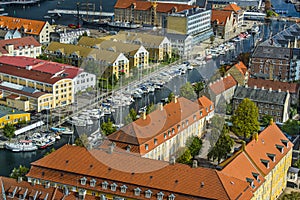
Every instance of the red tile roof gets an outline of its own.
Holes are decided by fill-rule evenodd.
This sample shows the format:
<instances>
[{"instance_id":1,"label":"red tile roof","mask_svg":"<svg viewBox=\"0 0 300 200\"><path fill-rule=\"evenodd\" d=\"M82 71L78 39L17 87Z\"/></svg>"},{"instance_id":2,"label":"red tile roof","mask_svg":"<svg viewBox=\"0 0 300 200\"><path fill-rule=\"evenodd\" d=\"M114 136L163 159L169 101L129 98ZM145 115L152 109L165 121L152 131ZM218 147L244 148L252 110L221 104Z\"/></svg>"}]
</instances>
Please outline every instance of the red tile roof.
<instances>
[{"instance_id":1,"label":"red tile roof","mask_svg":"<svg viewBox=\"0 0 300 200\"><path fill-rule=\"evenodd\" d=\"M272 88L272 90L274 90L278 91L279 89L282 91L289 91L290 93L297 94L299 91L299 84L295 83L284 82L272 80L268 80L256 78L249 78L248 81L248 86L252 88L255 86L258 88L262 88L263 87L266 89Z\"/></svg>"},{"instance_id":2,"label":"red tile roof","mask_svg":"<svg viewBox=\"0 0 300 200\"><path fill-rule=\"evenodd\" d=\"M135 10L150 10L152 7L152 2L147 1L135 0L118 0L115 5L114 8L117 9L124 9L129 8L133 3L135 6ZM165 3L157 2L157 9L156 7L157 12L168 13L172 11L172 9L175 9L177 13L178 12L179 12L190 9L196 7L191 5L183 4L169 3Z\"/></svg>"},{"instance_id":3,"label":"red tile roof","mask_svg":"<svg viewBox=\"0 0 300 200\"><path fill-rule=\"evenodd\" d=\"M198 120L208 115L204 106L208 106L213 105L213 104L209 99L205 97L201 97L199 101L200 103L196 103L182 97L177 99L177 103L172 102L164 106L163 109L158 109L146 116L146 119L141 118L133 122L122 128L116 132L108 136L108 139L117 143L120 148L125 148L128 144L132 147L131 151L143 155L148 152L152 150L156 146L152 141L155 137L157 140L157 145L158 145L166 141L164 134L167 134L167 139L174 137L178 131L179 128L184 129L181 125L185 120L189 120L189 124L194 122L193 116L196 116ZM148 150L146 150L143 144L148 143ZM213 108L211 109L208 107L208 112L212 112ZM200 116L199 110L202 110L202 116ZM206 105L199 104L201 103L205 104ZM170 131L173 134L169 134Z\"/></svg>"},{"instance_id":4,"label":"red tile roof","mask_svg":"<svg viewBox=\"0 0 300 200\"><path fill-rule=\"evenodd\" d=\"M228 176L209 168L192 168L186 165L180 164L170 164L166 162L138 157L130 154L116 152L108 153L107 151L96 149L88 150L82 147L66 145L49 155L33 163L27 177L36 178L42 180L47 180L68 185L79 186L83 188L106 193L119 194L128 198L133 197L133 189L139 187L142 189L140 199L144 199L144 191L148 189L154 192L150 199L156 199L158 191L161 191L168 196L171 192L179 199L203 198L224 200L233 199L241 195L245 195L245 199L249 199L249 188L247 183ZM116 183L118 186L116 193L109 189L103 190L100 184L106 180L109 184ZM126 185L128 188L126 192L122 194L119 189L121 185ZM90 187L89 182L93 177L97 182L95 187ZM79 181L83 177L87 177L87 184L83 186ZM229 184L234 181L236 184Z\"/></svg>"},{"instance_id":5,"label":"red tile roof","mask_svg":"<svg viewBox=\"0 0 300 200\"><path fill-rule=\"evenodd\" d=\"M229 4L223 8L223 10L228 11L235 11L233 12L237 13L241 11L243 10L236 4Z\"/></svg>"},{"instance_id":6,"label":"red tile roof","mask_svg":"<svg viewBox=\"0 0 300 200\"><path fill-rule=\"evenodd\" d=\"M258 135L258 139L256 141L255 139L250 142L246 145L245 150L250 159L251 159L263 174L264 176L268 174L279 162L290 150L292 150L293 145L285 136L277 126L275 123L272 123ZM272 161L270 157L267 155L269 155L271 154L275 155L275 161ZM263 160L268 162L270 167L266 167L264 163L263 165ZM282 152L278 149L282 147L283 151L284 152ZM287 147L284 143L285 140L287 143Z\"/></svg>"},{"instance_id":7,"label":"red tile roof","mask_svg":"<svg viewBox=\"0 0 300 200\"><path fill-rule=\"evenodd\" d=\"M46 23L45 21L41 21L28 19L18 18L6 16L0 16L0 27L2 28L6 28L10 30L18 29L19 30L22 28L24 28L25 33L28 34L35 35L39 35Z\"/></svg>"},{"instance_id":8,"label":"red tile roof","mask_svg":"<svg viewBox=\"0 0 300 200\"><path fill-rule=\"evenodd\" d=\"M236 64L232 66L236 67L244 76L246 74L247 70L247 68L242 61L240 61Z\"/></svg>"},{"instance_id":9,"label":"red tile roof","mask_svg":"<svg viewBox=\"0 0 300 200\"><path fill-rule=\"evenodd\" d=\"M9 53L6 48L6 45L14 45L14 50L19 49L19 47L25 48L26 45L27 47L28 45L29 49L32 44L34 47L38 47L42 45L33 38L35 37L30 36L29 37L25 37L13 39L4 40L0 40L0 52L3 54L7 54Z\"/></svg>"},{"instance_id":10,"label":"red tile roof","mask_svg":"<svg viewBox=\"0 0 300 200\"><path fill-rule=\"evenodd\" d=\"M32 58L21 56L1 56L0 59L0 63L8 65L15 66L19 68L26 69L27 66L31 66L33 68L29 71L49 74L49 76L52 76L56 74L63 74L67 75L63 78L68 78L72 79L74 78L84 70L77 67L76 67L64 64L49 61ZM53 81L48 80L52 83ZM54 78L52 77L52 79L56 79Z\"/></svg>"},{"instance_id":11,"label":"red tile roof","mask_svg":"<svg viewBox=\"0 0 300 200\"><path fill-rule=\"evenodd\" d=\"M216 95L218 95L227 90L231 88L236 86L237 85L237 81L230 75L228 75L210 84L209 85L209 89Z\"/></svg>"},{"instance_id":12,"label":"red tile roof","mask_svg":"<svg viewBox=\"0 0 300 200\"><path fill-rule=\"evenodd\" d=\"M211 20L212 22L217 21L217 24L220 25L225 26L227 22L228 18L230 18L232 16L232 12L231 11L227 11L219 10L212 9Z\"/></svg>"}]
</instances>

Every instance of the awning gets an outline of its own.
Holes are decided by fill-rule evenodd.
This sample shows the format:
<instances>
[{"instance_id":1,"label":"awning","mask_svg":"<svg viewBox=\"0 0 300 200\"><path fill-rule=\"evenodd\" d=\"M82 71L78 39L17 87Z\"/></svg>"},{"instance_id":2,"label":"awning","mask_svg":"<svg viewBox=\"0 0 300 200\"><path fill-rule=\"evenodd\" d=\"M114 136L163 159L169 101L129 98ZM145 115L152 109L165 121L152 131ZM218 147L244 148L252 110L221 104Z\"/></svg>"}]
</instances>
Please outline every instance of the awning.
<instances>
[{"instance_id":1,"label":"awning","mask_svg":"<svg viewBox=\"0 0 300 200\"><path fill-rule=\"evenodd\" d=\"M43 121L39 121L35 123L22 128L15 131L15 135L18 135L30 130L37 128L45 124L44 123Z\"/></svg>"}]
</instances>

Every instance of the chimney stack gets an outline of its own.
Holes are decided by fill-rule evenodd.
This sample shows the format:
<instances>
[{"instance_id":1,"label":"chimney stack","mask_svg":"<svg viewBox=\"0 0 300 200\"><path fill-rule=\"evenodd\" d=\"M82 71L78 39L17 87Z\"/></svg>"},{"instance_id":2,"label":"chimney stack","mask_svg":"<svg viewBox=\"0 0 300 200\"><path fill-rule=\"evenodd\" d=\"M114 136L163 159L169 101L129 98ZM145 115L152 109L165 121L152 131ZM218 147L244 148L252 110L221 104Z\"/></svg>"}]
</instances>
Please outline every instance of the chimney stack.
<instances>
[{"instance_id":1,"label":"chimney stack","mask_svg":"<svg viewBox=\"0 0 300 200\"><path fill-rule=\"evenodd\" d=\"M177 96L174 95L172 98L172 102L175 103L177 103Z\"/></svg>"},{"instance_id":2,"label":"chimney stack","mask_svg":"<svg viewBox=\"0 0 300 200\"><path fill-rule=\"evenodd\" d=\"M192 168L197 168L198 166L197 160L193 160L193 163Z\"/></svg>"},{"instance_id":3,"label":"chimney stack","mask_svg":"<svg viewBox=\"0 0 300 200\"><path fill-rule=\"evenodd\" d=\"M269 91L270 92L272 92L272 88L270 86Z\"/></svg>"},{"instance_id":4,"label":"chimney stack","mask_svg":"<svg viewBox=\"0 0 300 200\"><path fill-rule=\"evenodd\" d=\"M171 156L170 161L169 160L170 165L175 165L176 161L175 157L173 156Z\"/></svg>"},{"instance_id":5,"label":"chimney stack","mask_svg":"<svg viewBox=\"0 0 300 200\"><path fill-rule=\"evenodd\" d=\"M158 103L158 107L160 111L163 111L163 103Z\"/></svg>"},{"instance_id":6,"label":"chimney stack","mask_svg":"<svg viewBox=\"0 0 300 200\"><path fill-rule=\"evenodd\" d=\"M143 120L146 120L147 116L146 112L144 112L142 113L143 117Z\"/></svg>"},{"instance_id":7,"label":"chimney stack","mask_svg":"<svg viewBox=\"0 0 300 200\"><path fill-rule=\"evenodd\" d=\"M109 147L108 152L110 154L112 154L115 146L115 143L113 142L109 145L108 149Z\"/></svg>"},{"instance_id":8,"label":"chimney stack","mask_svg":"<svg viewBox=\"0 0 300 200\"><path fill-rule=\"evenodd\" d=\"M261 90L264 90L264 87L262 85Z\"/></svg>"},{"instance_id":9,"label":"chimney stack","mask_svg":"<svg viewBox=\"0 0 300 200\"><path fill-rule=\"evenodd\" d=\"M23 179L20 175L17 180L18 184L19 183L23 181Z\"/></svg>"},{"instance_id":10,"label":"chimney stack","mask_svg":"<svg viewBox=\"0 0 300 200\"><path fill-rule=\"evenodd\" d=\"M257 89L257 87L258 86L254 85L254 89Z\"/></svg>"},{"instance_id":11,"label":"chimney stack","mask_svg":"<svg viewBox=\"0 0 300 200\"><path fill-rule=\"evenodd\" d=\"M279 94L281 91L280 87L278 90Z\"/></svg>"}]
</instances>

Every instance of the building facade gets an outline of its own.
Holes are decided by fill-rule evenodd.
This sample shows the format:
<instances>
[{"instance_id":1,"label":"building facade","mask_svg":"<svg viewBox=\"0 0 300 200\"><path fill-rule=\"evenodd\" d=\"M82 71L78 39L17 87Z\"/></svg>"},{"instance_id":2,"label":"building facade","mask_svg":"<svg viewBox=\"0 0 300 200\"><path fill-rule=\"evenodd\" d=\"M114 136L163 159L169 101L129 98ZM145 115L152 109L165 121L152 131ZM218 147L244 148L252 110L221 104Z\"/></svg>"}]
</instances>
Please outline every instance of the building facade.
<instances>
[{"instance_id":1,"label":"building facade","mask_svg":"<svg viewBox=\"0 0 300 200\"><path fill-rule=\"evenodd\" d=\"M55 31L54 30L50 24L46 21L42 21L27 19L18 18L6 16L0 16L0 28L2 29L15 30L17 29L22 35L22 37L27 36L32 36L41 44L46 44L50 43L50 33Z\"/></svg>"},{"instance_id":2,"label":"building facade","mask_svg":"<svg viewBox=\"0 0 300 200\"><path fill-rule=\"evenodd\" d=\"M115 142L117 147L118 147L146 158L168 161L172 156L178 156L178 151L185 146L187 139L188 139L194 136L201 137L205 129L209 114L214 114L214 105L207 97L202 96L196 103L182 97L180 98L174 98L172 102L164 106L160 105L158 109L148 115L146 115L122 128L116 132L108 136L108 140Z\"/></svg>"},{"instance_id":3,"label":"building facade","mask_svg":"<svg viewBox=\"0 0 300 200\"><path fill-rule=\"evenodd\" d=\"M26 37L14 39L1 40L0 43L0 55L11 56L23 56L35 58L42 54L41 44L36 41L33 36L28 36L30 37Z\"/></svg>"},{"instance_id":4,"label":"building facade","mask_svg":"<svg viewBox=\"0 0 300 200\"><path fill-rule=\"evenodd\" d=\"M23 111L21 111L14 109L3 106L0 106L0 128L2 128L7 124L16 124L22 121L27 122L31 121L30 120L30 113L27 113Z\"/></svg>"},{"instance_id":5,"label":"building facade","mask_svg":"<svg viewBox=\"0 0 300 200\"><path fill-rule=\"evenodd\" d=\"M226 40L230 39L235 32L236 32L237 24L232 11L218 10L213 9L212 12L211 22L214 34L217 38L220 38Z\"/></svg>"},{"instance_id":6,"label":"building facade","mask_svg":"<svg viewBox=\"0 0 300 200\"><path fill-rule=\"evenodd\" d=\"M22 34L17 30L8 30L0 29L0 39L3 40L12 39L21 38L22 36Z\"/></svg>"},{"instance_id":7,"label":"building facade","mask_svg":"<svg viewBox=\"0 0 300 200\"><path fill-rule=\"evenodd\" d=\"M74 29L69 29L67 30L66 28L62 30L55 30L55 32L51 32L50 37L50 41L52 42L56 42L68 44L77 44L80 37L84 35L86 36L90 36L90 32L89 29L84 28Z\"/></svg>"},{"instance_id":8,"label":"building facade","mask_svg":"<svg viewBox=\"0 0 300 200\"><path fill-rule=\"evenodd\" d=\"M248 98L249 99L255 103L259 110L259 120L260 118L261 120L264 115L269 115L273 117L273 119L277 122L282 122L282 123L288 120L289 119L290 101L290 94L286 92L279 90L281 91L275 91L270 88L269 89L261 88L260 89L256 87L253 88L238 86L236 90L235 91L233 98L233 110L236 110L238 106L244 98Z\"/></svg>"}]
</instances>

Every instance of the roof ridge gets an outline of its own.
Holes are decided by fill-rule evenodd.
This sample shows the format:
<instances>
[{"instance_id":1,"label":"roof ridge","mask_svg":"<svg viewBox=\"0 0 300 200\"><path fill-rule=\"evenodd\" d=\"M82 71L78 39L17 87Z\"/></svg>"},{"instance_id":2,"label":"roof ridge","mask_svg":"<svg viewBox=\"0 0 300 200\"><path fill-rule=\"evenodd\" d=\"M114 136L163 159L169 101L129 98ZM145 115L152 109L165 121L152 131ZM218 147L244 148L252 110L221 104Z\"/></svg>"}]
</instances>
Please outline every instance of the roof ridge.
<instances>
[{"instance_id":1,"label":"roof ridge","mask_svg":"<svg viewBox=\"0 0 300 200\"><path fill-rule=\"evenodd\" d=\"M230 200L231 199L224 185L226 184L223 184L222 179L220 177L219 173L223 175L226 175L224 173L220 172L217 171L217 170L213 171L217 174L217 177L220 182L223 189L224 189L225 193L226 194L228 199Z\"/></svg>"}]
</instances>

